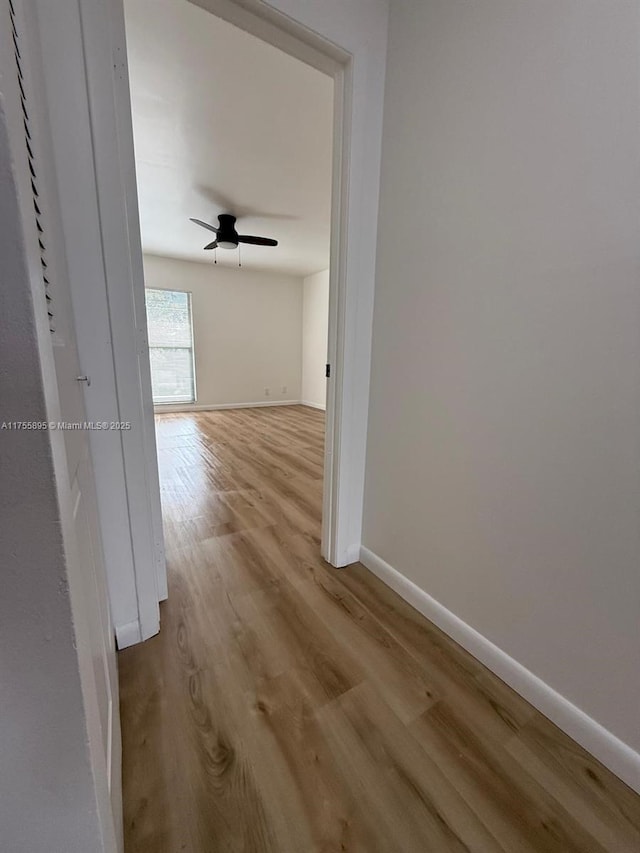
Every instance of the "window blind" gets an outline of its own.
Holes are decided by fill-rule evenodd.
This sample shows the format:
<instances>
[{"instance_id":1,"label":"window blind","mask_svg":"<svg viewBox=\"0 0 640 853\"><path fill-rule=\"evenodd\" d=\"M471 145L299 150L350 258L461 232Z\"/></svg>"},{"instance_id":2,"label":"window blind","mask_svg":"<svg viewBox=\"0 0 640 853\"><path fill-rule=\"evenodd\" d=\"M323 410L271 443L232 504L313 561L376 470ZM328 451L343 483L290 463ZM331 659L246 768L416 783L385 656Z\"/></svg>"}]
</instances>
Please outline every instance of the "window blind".
<instances>
[{"instance_id":1,"label":"window blind","mask_svg":"<svg viewBox=\"0 0 640 853\"><path fill-rule=\"evenodd\" d=\"M193 337L190 294L186 292L148 288L145 292L153 400L155 404L175 403L182 402L191 403L195 402L195 383L193 349Z\"/></svg>"}]
</instances>

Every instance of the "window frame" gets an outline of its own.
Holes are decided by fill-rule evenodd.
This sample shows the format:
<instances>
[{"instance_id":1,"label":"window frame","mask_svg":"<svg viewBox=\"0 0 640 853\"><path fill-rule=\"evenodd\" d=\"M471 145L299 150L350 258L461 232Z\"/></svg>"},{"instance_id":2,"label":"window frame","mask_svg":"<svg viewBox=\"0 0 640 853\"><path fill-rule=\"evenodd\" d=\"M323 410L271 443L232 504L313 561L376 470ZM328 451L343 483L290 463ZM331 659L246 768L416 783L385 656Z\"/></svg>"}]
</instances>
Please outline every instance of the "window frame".
<instances>
[{"instance_id":1,"label":"window frame","mask_svg":"<svg viewBox=\"0 0 640 853\"><path fill-rule=\"evenodd\" d=\"M171 349L171 347L164 347L152 346L149 341L150 337L148 328L149 322L149 313L146 304L146 291L167 292L187 295L189 323L191 342L191 363L193 392L192 399L184 399L158 402L153 395L153 372L151 372L151 387L152 399L154 407L167 406L196 405L197 399L197 382L195 356L195 333L193 321L193 296L192 291L178 289L174 287L145 286L145 308L147 324L147 344L149 352L149 359L151 367L151 349Z\"/></svg>"}]
</instances>

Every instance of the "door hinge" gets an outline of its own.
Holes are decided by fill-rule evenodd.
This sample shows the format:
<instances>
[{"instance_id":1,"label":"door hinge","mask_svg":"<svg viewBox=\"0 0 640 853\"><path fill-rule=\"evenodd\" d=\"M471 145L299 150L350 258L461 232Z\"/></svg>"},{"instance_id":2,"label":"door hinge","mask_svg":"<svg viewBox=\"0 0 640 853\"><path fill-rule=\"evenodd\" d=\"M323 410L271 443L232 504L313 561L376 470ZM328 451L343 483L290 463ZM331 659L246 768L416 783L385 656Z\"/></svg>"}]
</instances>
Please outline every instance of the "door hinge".
<instances>
[{"instance_id":1,"label":"door hinge","mask_svg":"<svg viewBox=\"0 0 640 853\"><path fill-rule=\"evenodd\" d=\"M331 365L327 363L325 369L325 374L326 378L330 378L331 372Z\"/></svg>"}]
</instances>

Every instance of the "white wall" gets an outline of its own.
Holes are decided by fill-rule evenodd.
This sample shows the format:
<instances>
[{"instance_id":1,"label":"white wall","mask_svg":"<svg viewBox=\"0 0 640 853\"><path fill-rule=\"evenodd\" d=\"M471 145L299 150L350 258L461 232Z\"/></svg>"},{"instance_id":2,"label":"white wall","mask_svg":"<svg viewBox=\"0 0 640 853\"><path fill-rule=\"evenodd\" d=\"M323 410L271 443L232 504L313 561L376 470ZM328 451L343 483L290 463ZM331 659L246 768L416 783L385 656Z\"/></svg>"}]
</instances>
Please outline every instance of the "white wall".
<instances>
[{"instance_id":1,"label":"white wall","mask_svg":"<svg viewBox=\"0 0 640 853\"><path fill-rule=\"evenodd\" d=\"M579 0L483 0L396 0L390 19L363 544L627 744L639 750L640 454L640 137L638 72L640 7L635 0L598 3Z\"/></svg>"},{"instance_id":2,"label":"white wall","mask_svg":"<svg viewBox=\"0 0 640 853\"><path fill-rule=\"evenodd\" d=\"M329 270L324 270L305 278L303 284L302 339L302 385L301 398L303 402L325 409L326 404L326 384L325 371L327 358L329 295Z\"/></svg>"},{"instance_id":3,"label":"white wall","mask_svg":"<svg viewBox=\"0 0 640 853\"><path fill-rule=\"evenodd\" d=\"M286 275L171 259L144 255L145 283L147 287L190 291L192 295L197 393L197 406L300 400L302 350L301 327L302 305L302 279ZM265 394L265 388L270 388L270 395Z\"/></svg>"}]
</instances>

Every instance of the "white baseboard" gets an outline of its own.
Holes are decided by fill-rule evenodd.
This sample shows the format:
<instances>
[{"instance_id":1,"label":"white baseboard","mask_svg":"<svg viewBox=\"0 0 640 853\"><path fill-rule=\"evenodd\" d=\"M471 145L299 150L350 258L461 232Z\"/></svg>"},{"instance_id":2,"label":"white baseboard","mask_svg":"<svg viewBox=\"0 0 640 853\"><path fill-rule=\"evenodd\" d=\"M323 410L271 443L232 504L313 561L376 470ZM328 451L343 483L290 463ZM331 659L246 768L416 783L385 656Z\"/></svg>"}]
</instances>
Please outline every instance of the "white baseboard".
<instances>
[{"instance_id":1,"label":"white baseboard","mask_svg":"<svg viewBox=\"0 0 640 853\"><path fill-rule=\"evenodd\" d=\"M301 401L297 400L279 400L277 401L265 401L238 403L216 404L167 404L154 406L155 413L162 413L200 411L211 411L244 408L286 406L301 405Z\"/></svg>"},{"instance_id":2,"label":"white baseboard","mask_svg":"<svg viewBox=\"0 0 640 853\"><path fill-rule=\"evenodd\" d=\"M119 650L129 647L138 643L142 642L142 636L139 621L135 621L121 625L115 627L116 643Z\"/></svg>"},{"instance_id":3,"label":"white baseboard","mask_svg":"<svg viewBox=\"0 0 640 853\"><path fill-rule=\"evenodd\" d=\"M301 405L324 411L326 410L326 405L308 401L302 400L300 402Z\"/></svg>"},{"instance_id":4,"label":"white baseboard","mask_svg":"<svg viewBox=\"0 0 640 853\"><path fill-rule=\"evenodd\" d=\"M372 551L362 546L359 559L368 569L412 606L475 657L632 788L640 793L640 755L564 697L421 589Z\"/></svg>"}]
</instances>

